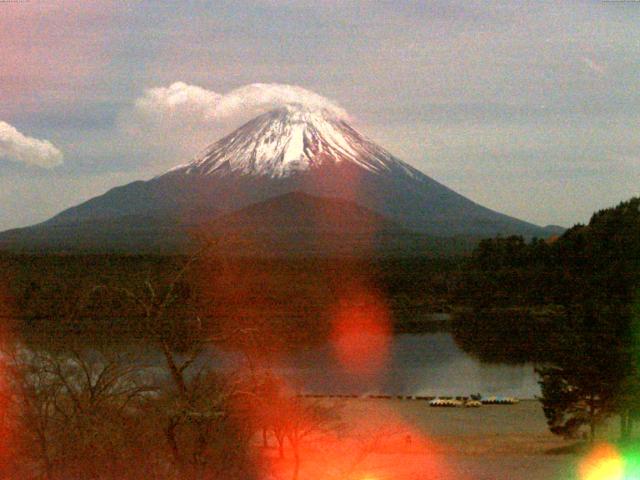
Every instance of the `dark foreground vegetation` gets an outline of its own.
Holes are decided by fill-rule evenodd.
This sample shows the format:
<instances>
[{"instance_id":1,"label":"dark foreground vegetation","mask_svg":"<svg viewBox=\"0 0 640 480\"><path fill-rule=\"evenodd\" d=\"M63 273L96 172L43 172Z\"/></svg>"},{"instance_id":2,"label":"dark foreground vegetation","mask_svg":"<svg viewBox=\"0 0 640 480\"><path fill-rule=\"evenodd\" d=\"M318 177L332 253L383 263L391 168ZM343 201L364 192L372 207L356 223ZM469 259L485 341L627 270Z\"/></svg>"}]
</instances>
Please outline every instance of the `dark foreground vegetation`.
<instances>
[{"instance_id":1,"label":"dark foreground vegetation","mask_svg":"<svg viewBox=\"0 0 640 480\"><path fill-rule=\"evenodd\" d=\"M577 225L555 239L526 241L519 236L482 241L465 264L457 303L461 306L454 325L454 335L461 346L486 361L511 362L536 361L541 381L543 407L552 432L575 437L586 424L592 439L599 421L615 413L620 414L622 438L630 437L634 418L640 413L640 336L640 197L595 213L587 225Z\"/></svg>"},{"instance_id":2,"label":"dark foreground vegetation","mask_svg":"<svg viewBox=\"0 0 640 480\"><path fill-rule=\"evenodd\" d=\"M0 257L6 287L4 292L11 297L13 326L23 338L32 338L74 334L106 335L111 339L141 338L146 333L140 330L140 320L146 312L132 299L150 287L159 294L187 264L175 287L176 300L167 316L171 318L172 328L182 328L196 317L206 331L213 334L241 325L265 329L289 346L298 346L322 340L326 334L333 308L338 302L348 300L354 291L365 289L383 300L388 309L396 332L434 329L431 313L450 312L452 305L459 260L422 258L373 260L291 259L218 258L212 249L195 260L191 257L179 256L72 255L5 255Z\"/></svg>"},{"instance_id":3,"label":"dark foreground vegetation","mask_svg":"<svg viewBox=\"0 0 640 480\"><path fill-rule=\"evenodd\" d=\"M276 457L286 457L294 480L304 460L302 449L309 437L339 428L339 411L333 406L298 397L295 389L268 369L266 359L328 339L336 306L349 304L350 312L367 311L368 298L383 306L392 327L399 331L433 329L429 314L449 311L454 288L450 275L457 270L457 261L427 259L364 261L223 259L211 245L195 256L49 256L3 255L0 293L2 398L0 478L91 479L248 479L263 476L270 468L257 445L268 445L277 449ZM239 359L233 368L221 370L209 358L211 346L236 351ZM368 439L354 456L356 463L367 454Z\"/></svg>"},{"instance_id":4,"label":"dark foreground vegetation","mask_svg":"<svg viewBox=\"0 0 640 480\"><path fill-rule=\"evenodd\" d=\"M35 350L16 344L5 343L2 364L2 416L0 420L2 435L0 479L181 479L259 479L268 469L257 445L256 437L277 447L281 459L287 456L293 464L293 479L297 478L302 459L300 452L308 437L337 422L339 417L335 408L298 397L286 384L249 361L233 371L222 373L201 362L205 354L206 340L193 341L179 354L172 351L164 334L150 326L148 344L162 352L164 363L148 365L139 351L116 349L106 346L77 344L72 341Z\"/></svg>"},{"instance_id":5,"label":"dark foreground vegetation","mask_svg":"<svg viewBox=\"0 0 640 480\"><path fill-rule=\"evenodd\" d=\"M255 445L257 437L277 446L279 456L291 458L293 478L297 478L301 460L301 448L309 436L338 421L335 408L299 398L294 390L261 365L261 360L280 346L273 332L250 316L245 318L234 311L225 324L201 321L202 309L212 303L201 283L213 272L203 267L208 256L199 257L170 259L169 265L157 258L47 258L17 259L30 268L3 290L0 314L3 318L0 397L2 440L0 478L93 479L251 479L269 470ZM226 345L243 353L235 368L221 371L207 358L211 344ZM224 279L236 288L240 275ZM112 267L92 270L95 265ZM132 265L146 269L126 269ZM121 277L124 264L127 277ZM230 285L232 299L236 293Z\"/></svg>"},{"instance_id":6,"label":"dark foreground vegetation","mask_svg":"<svg viewBox=\"0 0 640 480\"><path fill-rule=\"evenodd\" d=\"M5 440L0 449L0 478L94 479L251 479L270 470L257 445L269 445L291 462L290 473L297 479L307 439L340 426L339 410L335 407L299 397L285 379L276 377L264 361L329 339L338 307L359 319L375 312L396 332L425 332L442 327L432 314L454 313L453 334L459 345L485 362L536 362L541 381L543 408L552 432L569 437L581 436L586 428L593 439L599 421L619 413L623 438L630 438L640 407L638 296L640 262L640 199L635 199L594 215L589 225L578 225L556 239L526 241L518 236L482 241L470 257L361 260L226 258L209 245L194 256L56 255L1 255L0 305L2 356L0 433ZM208 356L212 347L233 350L239 359L232 369L218 370ZM356 459L368 452L366 444Z\"/></svg>"}]
</instances>

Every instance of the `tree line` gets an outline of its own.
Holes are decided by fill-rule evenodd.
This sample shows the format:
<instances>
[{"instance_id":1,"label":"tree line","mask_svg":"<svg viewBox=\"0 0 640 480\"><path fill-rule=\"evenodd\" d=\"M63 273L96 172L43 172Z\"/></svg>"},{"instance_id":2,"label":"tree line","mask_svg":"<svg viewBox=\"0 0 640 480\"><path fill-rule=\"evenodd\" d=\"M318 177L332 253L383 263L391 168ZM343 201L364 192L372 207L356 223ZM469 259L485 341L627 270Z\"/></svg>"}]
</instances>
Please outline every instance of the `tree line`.
<instances>
[{"instance_id":1,"label":"tree line","mask_svg":"<svg viewBox=\"0 0 640 480\"><path fill-rule=\"evenodd\" d=\"M361 280L385 298L394 315L396 331L429 329L417 321L433 312L446 312L451 310L455 282L451 276L457 272L459 260L450 258L374 259L366 260L317 258L295 259L229 258L217 255L214 249L207 259L182 277L174 292L179 298L170 308L176 327L197 315L205 328L212 330L224 329L227 324L236 327L238 316L251 325L266 323L287 348L300 348L327 338L327 314L353 282ZM5 255L0 254L0 273L5 279L3 293L12 297L12 326L24 338L76 335L96 335L106 331L107 337L123 340L140 338L146 333L138 328L144 315L139 305L120 292L123 287L140 294L149 280L155 283L169 282L188 260L188 256L120 255ZM64 313L82 304L82 310L73 316Z\"/></svg>"},{"instance_id":2,"label":"tree line","mask_svg":"<svg viewBox=\"0 0 640 480\"><path fill-rule=\"evenodd\" d=\"M628 439L640 406L640 378L637 371L640 358L640 309L640 198L633 199L595 213L587 225L576 225L557 238L526 241L520 236L482 240L466 263L458 294L459 309L455 323L455 337L462 347L486 361L535 362L540 379L542 404L551 432L566 436L576 436L586 427L590 438L594 438L598 422L614 414L620 414L622 436Z\"/></svg>"},{"instance_id":3,"label":"tree line","mask_svg":"<svg viewBox=\"0 0 640 480\"><path fill-rule=\"evenodd\" d=\"M39 325L45 328L41 335L16 336L16 329L4 328L0 332L0 478L47 479L119 479L156 478L162 480L249 479L275 473L265 452L275 448L280 467L277 478L298 478L304 461L305 446L330 432L333 436L342 429L339 406L328 401L298 396L296 389L269 369L266 360L279 345L274 331L256 322L240 322L213 329L200 319L201 293L189 287L188 279L193 275L209 278L211 258L205 252L176 262L170 272L153 276L147 273L139 281L85 284L78 294L60 303L55 316L57 323ZM105 328L83 322L112 305L131 313L140 341L131 343L131 338L109 339ZM232 345L241 358L230 368L220 370L211 356L211 346ZM344 478L370 453L381 433L372 432L356 451ZM0 318L15 318L21 305L8 295L0 299ZM0 287L0 295L11 291Z\"/></svg>"}]
</instances>

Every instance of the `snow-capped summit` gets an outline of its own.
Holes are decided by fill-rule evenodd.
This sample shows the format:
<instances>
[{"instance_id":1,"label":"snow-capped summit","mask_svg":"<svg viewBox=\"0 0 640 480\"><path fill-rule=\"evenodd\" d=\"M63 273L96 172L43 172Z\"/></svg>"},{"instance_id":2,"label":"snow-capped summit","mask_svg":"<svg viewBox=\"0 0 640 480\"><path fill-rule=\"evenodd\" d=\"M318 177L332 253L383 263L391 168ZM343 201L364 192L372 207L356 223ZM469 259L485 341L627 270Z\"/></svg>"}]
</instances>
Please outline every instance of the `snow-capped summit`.
<instances>
[{"instance_id":1,"label":"snow-capped summit","mask_svg":"<svg viewBox=\"0 0 640 480\"><path fill-rule=\"evenodd\" d=\"M189 237L185 231L195 226L232 223L255 227L260 242L265 229L293 231L292 243L304 230L309 238L324 238L328 235L339 240L347 233L335 232L349 224L360 225L374 223L388 234L390 225L404 233L394 234L393 240L411 234L443 237L460 236L492 236L498 234L517 234L544 237L550 232L542 228L488 209L468 199L400 160L359 133L343 118L324 110L287 105L257 117L202 151L192 162L177 167L148 181L138 181L119 187L62 212L40 225L0 235L0 245L32 246L55 245L62 248L93 245L98 250L108 245L122 245L133 250L166 245L173 239L178 243ZM343 247L349 249L353 242L345 240ZM371 240L368 234L365 243Z\"/></svg>"},{"instance_id":2,"label":"snow-capped summit","mask_svg":"<svg viewBox=\"0 0 640 480\"><path fill-rule=\"evenodd\" d=\"M345 120L324 109L311 109L299 104L290 104L259 116L202 151L191 163L176 167L170 171L191 175L211 175L222 176L234 173L279 178L319 167L324 164L338 164L342 162L350 162L371 172L388 172L394 167L403 169L413 175L413 169L367 139L350 126Z\"/></svg>"}]
</instances>

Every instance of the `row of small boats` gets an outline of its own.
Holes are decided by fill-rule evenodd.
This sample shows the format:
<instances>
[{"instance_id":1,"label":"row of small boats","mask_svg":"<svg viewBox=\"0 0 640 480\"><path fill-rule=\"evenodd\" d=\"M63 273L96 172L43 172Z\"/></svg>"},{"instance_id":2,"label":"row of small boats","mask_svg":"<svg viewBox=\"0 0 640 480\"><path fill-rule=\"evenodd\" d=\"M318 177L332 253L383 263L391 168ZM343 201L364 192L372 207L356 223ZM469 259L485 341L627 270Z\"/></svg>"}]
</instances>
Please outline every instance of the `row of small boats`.
<instances>
[{"instance_id":1,"label":"row of small boats","mask_svg":"<svg viewBox=\"0 0 640 480\"><path fill-rule=\"evenodd\" d=\"M519 399L515 397L505 396L495 396L483 397L479 394L468 397L441 397L419 396L391 395L357 395L353 394L349 395L345 394L326 395L320 394L301 394L300 397L314 398L355 399L376 399L399 400L418 400L427 401L430 406L439 407L479 407L483 405L510 405L519 403Z\"/></svg>"},{"instance_id":2,"label":"row of small boats","mask_svg":"<svg viewBox=\"0 0 640 480\"><path fill-rule=\"evenodd\" d=\"M476 408L485 405L510 405L519 403L519 399L513 397L491 396L492 397L463 399L455 398L443 398L437 397L429 402L429 405L433 407L461 407Z\"/></svg>"}]
</instances>

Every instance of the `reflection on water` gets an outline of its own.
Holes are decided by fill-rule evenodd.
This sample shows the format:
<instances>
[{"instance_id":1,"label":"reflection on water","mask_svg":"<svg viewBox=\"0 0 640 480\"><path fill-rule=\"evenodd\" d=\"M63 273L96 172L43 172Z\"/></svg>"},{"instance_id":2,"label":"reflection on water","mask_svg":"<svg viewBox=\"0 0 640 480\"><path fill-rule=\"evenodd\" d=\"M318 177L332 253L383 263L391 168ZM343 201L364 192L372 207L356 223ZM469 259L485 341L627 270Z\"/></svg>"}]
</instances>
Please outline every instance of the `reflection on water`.
<instances>
[{"instance_id":1,"label":"reflection on water","mask_svg":"<svg viewBox=\"0 0 640 480\"><path fill-rule=\"evenodd\" d=\"M333 351L329 344L289 356L273 367L306 393L331 394L373 394L447 396L467 395L478 392L485 396L492 395L507 395L522 398L534 398L540 391L532 365L507 365L483 364L462 351L448 332L425 334L399 334L392 340L388 364L381 370L369 376L360 374L356 376L346 372L334 358ZM218 356L219 360L231 361L228 355L224 360Z\"/></svg>"},{"instance_id":2,"label":"reflection on water","mask_svg":"<svg viewBox=\"0 0 640 480\"><path fill-rule=\"evenodd\" d=\"M298 388L300 392L320 394L375 394L441 396L464 396L477 393L487 396L493 395L514 396L521 398L533 398L541 394L532 365L483 364L458 347L449 332L423 334L398 334L391 339L386 364L370 373L348 371L340 362L331 344L327 343L282 358L268 366L277 373L287 378L289 384ZM237 370L239 366L247 364L244 356L236 352L232 353L226 349L215 348L194 363L194 370L198 370L205 363L224 370ZM153 348L145 349L137 345L128 347L137 352L147 365L165 366L162 354Z\"/></svg>"}]
</instances>

